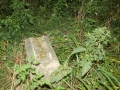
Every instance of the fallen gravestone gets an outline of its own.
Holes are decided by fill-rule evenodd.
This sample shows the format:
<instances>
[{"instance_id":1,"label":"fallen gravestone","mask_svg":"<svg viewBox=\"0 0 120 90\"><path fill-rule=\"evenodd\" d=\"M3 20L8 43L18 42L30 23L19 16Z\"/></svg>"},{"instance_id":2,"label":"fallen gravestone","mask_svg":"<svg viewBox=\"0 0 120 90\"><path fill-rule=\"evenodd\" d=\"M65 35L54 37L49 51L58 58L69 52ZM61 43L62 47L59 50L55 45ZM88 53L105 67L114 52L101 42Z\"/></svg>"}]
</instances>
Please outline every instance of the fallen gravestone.
<instances>
[{"instance_id":1,"label":"fallen gravestone","mask_svg":"<svg viewBox=\"0 0 120 90\"><path fill-rule=\"evenodd\" d=\"M25 40L25 45L27 56L29 62L30 64L31 59L35 59L33 60L41 63L38 65L33 65L33 66L36 70L37 73L43 73L45 77L46 80L49 80L51 75L58 67L60 65L57 57L53 49L49 39L47 36L43 36L41 37L33 38L29 38Z\"/></svg>"}]
</instances>

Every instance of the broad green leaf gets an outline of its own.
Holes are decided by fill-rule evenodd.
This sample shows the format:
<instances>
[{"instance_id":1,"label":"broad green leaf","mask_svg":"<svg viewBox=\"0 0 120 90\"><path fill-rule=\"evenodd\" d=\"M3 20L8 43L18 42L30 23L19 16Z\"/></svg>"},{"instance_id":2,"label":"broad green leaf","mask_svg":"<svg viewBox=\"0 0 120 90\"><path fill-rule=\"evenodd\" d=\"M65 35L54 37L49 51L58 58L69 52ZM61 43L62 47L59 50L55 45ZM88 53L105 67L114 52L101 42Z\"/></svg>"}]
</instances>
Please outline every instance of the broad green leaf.
<instances>
[{"instance_id":1,"label":"broad green leaf","mask_svg":"<svg viewBox=\"0 0 120 90\"><path fill-rule=\"evenodd\" d=\"M88 72L92 65L92 62L90 61L83 61L81 62L82 68L82 76L83 76Z\"/></svg>"},{"instance_id":2,"label":"broad green leaf","mask_svg":"<svg viewBox=\"0 0 120 90\"><path fill-rule=\"evenodd\" d=\"M59 74L51 78L50 81L51 83L60 81L62 78L63 77L62 74L59 73Z\"/></svg>"},{"instance_id":3,"label":"broad green leaf","mask_svg":"<svg viewBox=\"0 0 120 90\"><path fill-rule=\"evenodd\" d=\"M51 78L50 77L50 82L53 83L54 82L58 82L59 81L71 72L71 68L69 67L60 67L60 69L59 69L54 73L58 73L57 74L53 74Z\"/></svg>"},{"instance_id":4,"label":"broad green leaf","mask_svg":"<svg viewBox=\"0 0 120 90\"><path fill-rule=\"evenodd\" d=\"M77 47L76 50L75 48L71 54L71 56L76 53L85 51L85 48L81 46Z\"/></svg>"}]
</instances>

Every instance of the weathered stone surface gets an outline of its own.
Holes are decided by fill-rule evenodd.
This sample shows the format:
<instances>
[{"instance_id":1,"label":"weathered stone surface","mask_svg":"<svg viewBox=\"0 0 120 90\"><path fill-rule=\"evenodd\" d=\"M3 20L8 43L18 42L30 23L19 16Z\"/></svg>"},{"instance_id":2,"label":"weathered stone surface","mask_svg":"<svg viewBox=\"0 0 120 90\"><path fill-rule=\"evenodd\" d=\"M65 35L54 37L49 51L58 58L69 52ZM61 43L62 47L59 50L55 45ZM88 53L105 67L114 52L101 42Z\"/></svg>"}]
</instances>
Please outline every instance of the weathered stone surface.
<instances>
[{"instance_id":1,"label":"weathered stone surface","mask_svg":"<svg viewBox=\"0 0 120 90\"><path fill-rule=\"evenodd\" d=\"M36 68L36 70L37 73L42 73L44 74L46 79L49 80L50 77L53 71L57 69L59 65L60 65L57 57L53 49L49 39L47 36L41 36L43 37L33 38L29 38L25 40L25 44L27 55L27 57L30 64L31 59L34 59L32 60L37 61L41 63L38 65L34 65L32 66Z\"/></svg>"}]
</instances>

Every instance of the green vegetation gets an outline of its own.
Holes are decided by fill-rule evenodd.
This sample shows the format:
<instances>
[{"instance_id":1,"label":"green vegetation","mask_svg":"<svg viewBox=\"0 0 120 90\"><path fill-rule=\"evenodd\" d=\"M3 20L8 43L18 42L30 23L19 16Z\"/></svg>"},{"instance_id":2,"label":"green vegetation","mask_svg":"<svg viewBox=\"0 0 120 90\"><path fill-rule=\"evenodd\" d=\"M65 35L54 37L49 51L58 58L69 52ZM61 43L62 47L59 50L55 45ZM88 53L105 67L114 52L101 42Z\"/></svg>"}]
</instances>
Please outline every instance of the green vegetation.
<instances>
[{"instance_id":1,"label":"green vegetation","mask_svg":"<svg viewBox=\"0 0 120 90\"><path fill-rule=\"evenodd\" d=\"M114 0L116 1L110 0L1 0L0 3L0 83L0 90L13 90L19 85L25 89L23 90L84 90L120 90L120 0ZM28 64L26 60L26 54L24 48L24 40L29 37L39 37L43 35L48 35L50 38L53 47L56 53L61 65L58 70L54 72L49 82L44 79L44 75L36 73L34 67L33 69L32 64L39 64L36 62ZM29 78L31 74L35 74L33 78Z\"/></svg>"}]
</instances>

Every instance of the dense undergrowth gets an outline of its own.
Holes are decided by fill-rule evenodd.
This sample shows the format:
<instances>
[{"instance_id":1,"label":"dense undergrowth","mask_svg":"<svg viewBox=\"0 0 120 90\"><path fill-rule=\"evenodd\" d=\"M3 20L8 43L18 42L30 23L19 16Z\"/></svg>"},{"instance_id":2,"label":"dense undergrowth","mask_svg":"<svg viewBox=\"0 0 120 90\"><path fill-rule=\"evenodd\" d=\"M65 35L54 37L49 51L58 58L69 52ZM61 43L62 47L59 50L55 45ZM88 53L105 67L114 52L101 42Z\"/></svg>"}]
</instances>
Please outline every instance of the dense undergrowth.
<instances>
[{"instance_id":1,"label":"dense undergrowth","mask_svg":"<svg viewBox=\"0 0 120 90\"><path fill-rule=\"evenodd\" d=\"M119 90L120 88L120 26L119 28L120 22L120 13L119 0L117 0L114 2L111 0L101 0L103 1L95 0L75 0L77 1L69 0L34 0L36 1L28 0L11 0L13 1L6 0L2 0L0 3L0 83L0 90L13 90L18 86L16 85L24 86L24 90L42 90L46 89L55 90ZM39 37L43 35L49 36L53 47L56 53L61 65L56 72L54 72L52 77L50 81L45 81L42 74L35 73L31 65L26 62L26 54L24 48L24 40L29 37ZM33 71L35 74L35 76L31 81L29 76Z\"/></svg>"}]
</instances>

